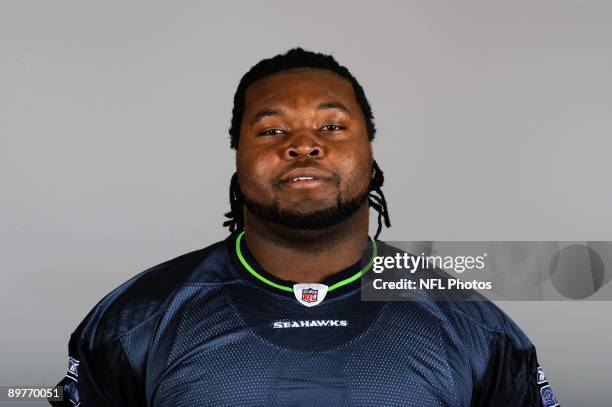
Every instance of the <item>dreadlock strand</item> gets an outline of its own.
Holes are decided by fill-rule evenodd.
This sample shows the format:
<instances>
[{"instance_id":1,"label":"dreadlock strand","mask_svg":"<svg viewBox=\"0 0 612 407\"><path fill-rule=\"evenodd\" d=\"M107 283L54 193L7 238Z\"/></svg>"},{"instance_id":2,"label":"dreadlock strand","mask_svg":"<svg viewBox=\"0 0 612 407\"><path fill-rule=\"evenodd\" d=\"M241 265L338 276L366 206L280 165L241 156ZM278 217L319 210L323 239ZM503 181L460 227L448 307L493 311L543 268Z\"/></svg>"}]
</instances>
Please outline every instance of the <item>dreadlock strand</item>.
<instances>
[{"instance_id":1,"label":"dreadlock strand","mask_svg":"<svg viewBox=\"0 0 612 407\"><path fill-rule=\"evenodd\" d=\"M389 212L388 211L387 202L381 188L384 183L384 175L377 162L374 160L372 165L373 167L373 176L370 187L370 191L368 198L369 205L378 212L378 226L376 234L374 238L377 239L382 229L383 223L383 219L386 227L391 227Z\"/></svg>"},{"instance_id":2,"label":"dreadlock strand","mask_svg":"<svg viewBox=\"0 0 612 407\"><path fill-rule=\"evenodd\" d=\"M223 223L223 227L229 227L229 232L234 232L235 230L244 228L244 224L242 212L242 205L243 207L242 196L239 187L238 175L236 171L232 176L230 184L229 198L230 202L230 212L225 213L225 217L229 219Z\"/></svg>"}]
</instances>

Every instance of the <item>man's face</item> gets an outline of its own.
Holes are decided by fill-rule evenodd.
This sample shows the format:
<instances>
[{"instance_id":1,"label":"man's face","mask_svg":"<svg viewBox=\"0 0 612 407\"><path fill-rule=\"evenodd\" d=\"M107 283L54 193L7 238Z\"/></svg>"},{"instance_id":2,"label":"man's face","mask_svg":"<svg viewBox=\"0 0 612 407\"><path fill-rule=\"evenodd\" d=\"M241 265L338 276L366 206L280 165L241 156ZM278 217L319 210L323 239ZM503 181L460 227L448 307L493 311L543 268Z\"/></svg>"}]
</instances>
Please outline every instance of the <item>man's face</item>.
<instances>
[{"instance_id":1,"label":"man's face","mask_svg":"<svg viewBox=\"0 0 612 407\"><path fill-rule=\"evenodd\" d=\"M356 100L351 83L333 72L316 69L298 69L283 72L262 78L247 89L239 145L236 155L236 161L240 184L248 210L261 218L295 228L314 229L331 226L350 216L365 203L372 172L372 149L362 111Z\"/></svg>"}]
</instances>

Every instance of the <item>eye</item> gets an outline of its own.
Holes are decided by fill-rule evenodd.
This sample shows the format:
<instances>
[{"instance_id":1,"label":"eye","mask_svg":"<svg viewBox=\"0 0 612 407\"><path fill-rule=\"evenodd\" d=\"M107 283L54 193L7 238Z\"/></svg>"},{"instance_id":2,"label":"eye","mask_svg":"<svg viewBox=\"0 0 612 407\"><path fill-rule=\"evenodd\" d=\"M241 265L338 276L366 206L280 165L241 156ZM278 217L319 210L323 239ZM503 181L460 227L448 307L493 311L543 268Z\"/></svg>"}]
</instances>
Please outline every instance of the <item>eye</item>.
<instances>
[{"instance_id":1,"label":"eye","mask_svg":"<svg viewBox=\"0 0 612 407\"><path fill-rule=\"evenodd\" d=\"M334 124L327 124L320 128L320 131L333 132L345 129L345 127Z\"/></svg>"},{"instance_id":2,"label":"eye","mask_svg":"<svg viewBox=\"0 0 612 407\"><path fill-rule=\"evenodd\" d=\"M274 129L270 129L264 130L258 133L258 135L263 136L274 136L281 135L285 133L284 130L276 128L272 128Z\"/></svg>"}]
</instances>

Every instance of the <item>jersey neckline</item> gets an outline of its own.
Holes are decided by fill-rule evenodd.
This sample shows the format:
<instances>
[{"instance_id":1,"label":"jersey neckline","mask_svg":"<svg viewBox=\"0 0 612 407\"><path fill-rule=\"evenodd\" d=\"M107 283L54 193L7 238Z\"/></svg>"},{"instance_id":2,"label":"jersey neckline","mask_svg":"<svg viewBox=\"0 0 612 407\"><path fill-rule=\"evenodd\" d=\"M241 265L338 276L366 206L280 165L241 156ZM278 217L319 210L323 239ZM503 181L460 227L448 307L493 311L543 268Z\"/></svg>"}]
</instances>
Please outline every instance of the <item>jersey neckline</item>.
<instances>
[{"instance_id":1,"label":"jersey neckline","mask_svg":"<svg viewBox=\"0 0 612 407\"><path fill-rule=\"evenodd\" d=\"M255 259L248 247L244 238L245 230L230 235L227 240L227 250L234 265L240 276L250 282L262 288L275 293L293 297L294 285L301 282L280 279L266 271ZM377 242L370 236L368 243L361 259L352 265L332 275L320 283L327 286L328 297L335 296L351 291L360 284L360 277L366 273L371 269L378 250Z\"/></svg>"}]
</instances>

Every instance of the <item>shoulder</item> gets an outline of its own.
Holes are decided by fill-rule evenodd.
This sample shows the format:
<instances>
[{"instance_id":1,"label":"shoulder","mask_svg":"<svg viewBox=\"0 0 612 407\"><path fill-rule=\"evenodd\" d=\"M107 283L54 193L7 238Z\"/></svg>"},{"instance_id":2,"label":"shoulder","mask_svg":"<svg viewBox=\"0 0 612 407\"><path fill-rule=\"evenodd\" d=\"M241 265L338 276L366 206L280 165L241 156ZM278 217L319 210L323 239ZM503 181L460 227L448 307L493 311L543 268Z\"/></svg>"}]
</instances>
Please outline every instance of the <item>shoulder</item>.
<instances>
[{"instance_id":1,"label":"shoulder","mask_svg":"<svg viewBox=\"0 0 612 407\"><path fill-rule=\"evenodd\" d=\"M444 329L461 337L478 335L485 341L491 342L496 338L501 336L506 338L518 349L527 349L534 346L514 321L495 304L475 290L471 289L449 289L448 281L457 279L438 267L424 267L421 261L414 272L408 273L391 269L390 281L408 278L414 280L416 287L421 287L420 281L438 280L444 283L440 285L447 288L416 289L407 294L400 290L390 293L399 299L406 298L417 301L424 311L437 316L443 324ZM379 252L384 256L406 255L414 257L419 257L403 250L386 244L381 244Z\"/></svg>"},{"instance_id":2,"label":"shoulder","mask_svg":"<svg viewBox=\"0 0 612 407\"><path fill-rule=\"evenodd\" d=\"M88 342L92 348L99 344L113 340L165 311L170 300L185 287L198 284L221 285L231 281L234 277L228 270L227 254L225 241L221 241L202 249L187 253L152 267L136 275L112 291L96 304L73 333Z\"/></svg>"},{"instance_id":3,"label":"shoulder","mask_svg":"<svg viewBox=\"0 0 612 407\"><path fill-rule=\"evenodd\" d=\"M483 297L478 299L462 301L445 301L439 303L440 307L446 309L448 313L453 315L455 319L463 321L470 329L482 331L492 337L503 336L508 340L518 349L528 349L534 346L533 344L514 321L496 305Z\"/></svg>"}]
</instances>

